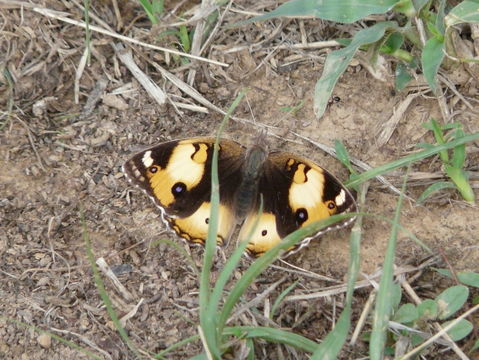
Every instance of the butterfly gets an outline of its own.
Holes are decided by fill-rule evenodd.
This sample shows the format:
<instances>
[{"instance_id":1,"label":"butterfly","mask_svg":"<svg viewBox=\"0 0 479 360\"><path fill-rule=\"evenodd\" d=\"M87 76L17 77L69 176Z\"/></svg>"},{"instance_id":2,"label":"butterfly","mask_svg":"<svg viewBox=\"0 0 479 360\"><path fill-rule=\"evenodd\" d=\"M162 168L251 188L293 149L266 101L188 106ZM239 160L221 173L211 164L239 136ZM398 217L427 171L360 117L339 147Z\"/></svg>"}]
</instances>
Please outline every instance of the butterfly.
<instances>
[{"instance_id":1,"label":"butterfly","mask_svg":"<svg viewBox=\"0 0 479 360\"><path fill-rule=\"evenodd\" d=\"M255 257L260 256L277 244L289 234L300 228L335 214L354 212L357 208L354 195L329 172L312 161L293 154L282 152L269 152L260 143L248 148L232 140L222 139L219 144L218 161L218 170L220 198L217 243L221 246L229 239L237 224L241 224L238 241L244 240L254 230L246 251L249 255ZM204 244L207 238L210 209L212 159L215 139L206 137L170 141L151 147L135 155L123 165L123 170L130 182L144 191L160 209L164 223L181 238L192 244ZM293 248L289 249L284 256L290 255L308 244L313 239L330 230L349 225L355 218L349 218L304 239ZM262 213L258 214L261 196L263 203ZM254 227L258 215L258 225Z\"/></svg>"}]
</instances>

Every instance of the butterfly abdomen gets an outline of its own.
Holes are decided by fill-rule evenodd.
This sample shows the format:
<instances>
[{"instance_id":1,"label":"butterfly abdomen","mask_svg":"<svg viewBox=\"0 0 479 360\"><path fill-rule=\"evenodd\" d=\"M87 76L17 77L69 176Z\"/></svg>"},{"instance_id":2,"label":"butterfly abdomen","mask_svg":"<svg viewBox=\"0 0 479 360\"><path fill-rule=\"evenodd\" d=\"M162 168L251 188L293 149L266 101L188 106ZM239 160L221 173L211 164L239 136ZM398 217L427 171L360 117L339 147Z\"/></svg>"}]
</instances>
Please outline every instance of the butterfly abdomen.
<instances>
[{"instance_id":1,"label":"butterfly abdomen","mask_svg":"<svg viewBox=\"0 0 479 360\"><path fill-rule=\"evenodd\" d=\"M258 188L258 182L255 180L249 180L247 181L242 181L235 195L234 210L236 218L240 220L244 219L251 209L255 206L257 198Z\"/></svg>"}]
</instances>

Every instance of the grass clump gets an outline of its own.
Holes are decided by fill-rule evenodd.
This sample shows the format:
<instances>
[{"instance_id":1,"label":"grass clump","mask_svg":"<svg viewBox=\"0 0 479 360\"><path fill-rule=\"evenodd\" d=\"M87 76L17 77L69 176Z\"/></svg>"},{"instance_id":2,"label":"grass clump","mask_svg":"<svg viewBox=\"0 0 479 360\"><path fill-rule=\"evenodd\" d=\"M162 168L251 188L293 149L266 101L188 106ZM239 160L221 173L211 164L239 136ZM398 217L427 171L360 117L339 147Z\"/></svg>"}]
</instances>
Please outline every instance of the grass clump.
<instances>
[{"instance_id":1,"label":"grass clump","mask_svg":"<svg viewBox=\"0 0 479 360\"><path fill-rule=\"evenodd\" d=\"M350 0L339 1L333 0L318 1L314 0L290 0L269 13L238 23L239 25L280 17L314 16L320 19L349 24L360 21L367 25L356 32L352 39L337 39L344 47L328 54L321 77L316 84L314 99L314 110L318 118L324 114L336 83L355 55L361 50L368 64L368 70L381 79L381 57L385 55L392 57L396 64L396 90L402 90L413 77L412 75L421 71L434 94L439 95L437 75L441 66L449 67L452 63L473 62L478 60L457 57L454 41L457 31L454 26L460 24L474 24L479 22L479 2L471 0L466 0L453 7L449 6L445 0L428 1L396 0L366 0L362 1ZM374 14L388 14L389 21L370 22L367 17ZM446 55L449 62L445 61Z\"/></svg>"}]
</instances>

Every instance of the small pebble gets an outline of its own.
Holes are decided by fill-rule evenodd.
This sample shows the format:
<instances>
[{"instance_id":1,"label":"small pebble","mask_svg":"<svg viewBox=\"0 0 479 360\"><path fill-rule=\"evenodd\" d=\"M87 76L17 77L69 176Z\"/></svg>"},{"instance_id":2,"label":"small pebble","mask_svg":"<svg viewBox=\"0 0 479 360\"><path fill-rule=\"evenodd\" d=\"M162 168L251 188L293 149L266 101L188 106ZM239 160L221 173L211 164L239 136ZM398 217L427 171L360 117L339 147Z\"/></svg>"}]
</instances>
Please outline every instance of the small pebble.
<instances>
[{"instance_id":1,"label":"small pebble","mask_svg":"<svg viewBox=\"0 0 479 360\"><path fill-rule=\"evenodd\" d=\"M110 107L117 108L115 109L122 110L127 110L128 108L128 104L119 96L114 95L110 94L106 94L108 95L104 95L102 99L104 104Z\"/></svg>"},{"instance_id":2,"label":"small pebble","mask_svg":"<svg viewBox=\"0 0 479 360\"><path fill-rule=\"evenodd\" d=\"M37 337L37 341L41 347L46 348L46 349L51 347L51 337L48 335L44 333Z\"/></svg>"}]
</instances>

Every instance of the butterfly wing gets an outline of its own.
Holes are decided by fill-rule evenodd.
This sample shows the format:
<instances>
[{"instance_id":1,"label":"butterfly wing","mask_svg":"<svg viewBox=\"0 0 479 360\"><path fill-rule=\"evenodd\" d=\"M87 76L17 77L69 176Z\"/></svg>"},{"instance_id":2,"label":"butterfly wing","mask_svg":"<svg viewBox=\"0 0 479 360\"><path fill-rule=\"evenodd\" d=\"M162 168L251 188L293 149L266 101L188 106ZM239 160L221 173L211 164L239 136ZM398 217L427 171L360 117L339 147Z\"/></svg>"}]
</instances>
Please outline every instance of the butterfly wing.
<instances>
[{"instance_id":1,"label":"butterfly wing","mask_svg":"<svg viewBox=\"0 0 479 360\"><path fill-rule=\"evenodd\" d=\"M316 164L310 161L291 154L278 152L270 153L264 165L263 173L260 179L258 191L263 197L263 212L247 248L248 253L254 256L259 256L277 244L287 235L300 228L333 215L356 210L355 200L351 193L330 173ZM245 239L253 228L258 214L257 206L247 216L240 232L240 241ZM295 248L289 249L288 255L308 244L310 240L330 230L348 225L354 219L349 219L324 229L310 237L302 240Z\"/></svg>"},{"instance_id":2,"label":"butterfly wing","mask_svg":"<svg viewBox=\"0 0 479 360\"><path fill-rule=\"evenodd\" d=\"M207 235L210 210L211 182L211 170L214 142L214 138L194 138L167 142L142 151L134 156L124 164L123 169L129 180L147 193L161 210L163 220L177 235L190 242L204 244ZM234 192L241 180L241 168L243 161L244 148L237 143L229 140L223 140L220 145L218 164L218 170L221 202L219 212L218 242L222 243L227 238L234 227L235 219L232 207Z\"/></svg>"}]
</instances>

